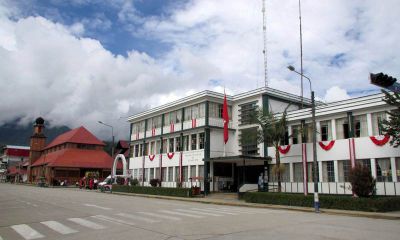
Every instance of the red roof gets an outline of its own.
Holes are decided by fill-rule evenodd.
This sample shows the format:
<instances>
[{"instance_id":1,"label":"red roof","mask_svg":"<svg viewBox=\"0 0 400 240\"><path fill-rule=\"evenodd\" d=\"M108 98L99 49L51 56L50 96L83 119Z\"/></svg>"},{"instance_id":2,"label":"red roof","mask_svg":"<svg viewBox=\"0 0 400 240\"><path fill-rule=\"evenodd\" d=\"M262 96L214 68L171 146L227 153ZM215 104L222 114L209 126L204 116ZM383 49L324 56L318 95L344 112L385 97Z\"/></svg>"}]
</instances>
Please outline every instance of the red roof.
<instances>
[{"instance_id":1,"label":"red roof","mask_svg":"<svg viewBox=\"0 0 400 240\"><path fill-rule=\"evenodd\" d=\"M68 149L64 149L46 154L41 156L32 166L32 167L46 164L47 166L54 167L62 167L85 168L99 168L97 169L111 168L112 162L112 158L105 152L101 150L97 150L77 149L70 148Z\"/></svg>"},{"instance_id":2,"label":"red roof","mask_svg":"<svg viewBox=\"0 0 400 240\"><path fill-rule=\"evenodd\" d=\"M81 127L71 130L65 133L60 135L56 138L49 144L44 149L48 149L55 146L66 143L78 143L85 144L98 145L105 146L105 144L96 137L85 128L82 125Z\"/></svg>"},{"instance_id":3,"label":"red roof","mask_svg":"<svg viewBox=\"0 0 400 240\"><path fill-rule=\"evenodd\" d=\"M5 154L9 156L24 157L29 157L30 150L28 149L21 149L11 148L7 148Z\"/></svg>"}]
</instances>

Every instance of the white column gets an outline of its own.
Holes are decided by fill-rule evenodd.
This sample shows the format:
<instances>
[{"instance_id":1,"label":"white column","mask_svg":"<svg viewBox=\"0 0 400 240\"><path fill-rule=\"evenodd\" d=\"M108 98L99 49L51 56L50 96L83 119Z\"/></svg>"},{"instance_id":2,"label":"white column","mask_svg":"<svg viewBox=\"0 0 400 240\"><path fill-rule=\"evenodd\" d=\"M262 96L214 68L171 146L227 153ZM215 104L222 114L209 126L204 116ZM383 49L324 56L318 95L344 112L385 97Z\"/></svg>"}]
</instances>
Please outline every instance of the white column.
<instances>
[{"instance_id":1,"label":"white column","mask_svg":"<svg viewBox=\"0 0 400 240\"><path fill-rule=\"evenodd\" d=\"M294 182L294 167L292 162L290 164L289 162L289 167L290 173L289 171L290 175L290 182Z\"/></svg>"},{"instance_id":2,"label":"white column","mask_svg":"<svg viewBox=\"0 0 400 240\"><path fill-rule=\"evenodd\" d=\"M291 136L292 134L292 126L290 125L288 125L288 135ZM291 137L289 137L289 143L290 145L293 144L293 138Z\"/></svg>"},{"instance_id":3,"label":"white column","mask_svg":"<svg viewBox=\"0 0 400 240\"><path fill-rule=\"evenodd\" d=\"M317 138L316 138L318 143L320 140L321 142L321 128L320 121L316 121L316 132L317 130L316 134Z\"/></svg>"},{"instance_id":4,"label":"white column","mask_svg":"<svg viewBox=\"0 0 400 240\"><path fill-rule=\"evenodd\" d=\"M322 161L320 161L318 162L319 176L319 182L322 182L323 180L323 168Z\"/></svg>"},{"instance_id":5,"label":"white column","mask_svg":"<svg viewBox=\"0 0 400 240\"><path fill-rule=\"evenodd\" d=\"M335 160L334 163L334 168L335 182L339 182L339 171L338 164L338 160Z\"/></svg>"},{"instance_id":6,"label":"white column","mask_svg":"<svg viewBox=\"0 0 400 240\"><path fill-rule=\"evenodd\" d=\"M172 166L172 179L171 183L172 181L175 185L176 177L176 170L175 172L176 168L175 166Z\"/></svg>"},{"instance_id":7,"label":"white column","mask_svg":"<svg viewBox=\"0 0 400 240\"><path fill-rule=\"evenodd\" d=\"M373 132L372 121L372 115L373 114L369 113L367 115L367 128L368 136L373 136Z\"/></svg>"},{"instance_id":8,"label":"white column","mask_svg":"<svg viewBox=\"0 0 400 240\"><path fill-rule=\"evenodd\" d=\"M332 118L331 123L332 139L332 140L336 140L337 138L336 125L336 121L337 120L333 119Z\"/></svg>"},{"instance_id":9,"label":"white column","mask_svg":"<svg viewBox=\"0 0 400 240\"><path fill-rule=\"evenodd\" d=\"M371 167L371 172L372 176L376 179L377 178L376 171L376 160L377 159L374 158L370 159Z\"/></svg>"},{"instance_id":10,"label":"white column","mask_svg":"<svg viewBox=\"0 0 400 240\"><path fill-rule=\"evenodd\" d=\"M393 182L397 182L396 166L396 159L395 157L391 157L390 160L392 175Z\"/></svg>"},{"instance_id":11,"label":"white column","mask_svg":"<svg viewBox=\"0 0 400 240\"><path fill-rule=\"evenodd\" d=\"M188 151L189 151L193 150L190 148L192 148L191 144L192 134L189 134L188 137Z\"/></svg>"}]
</instances>

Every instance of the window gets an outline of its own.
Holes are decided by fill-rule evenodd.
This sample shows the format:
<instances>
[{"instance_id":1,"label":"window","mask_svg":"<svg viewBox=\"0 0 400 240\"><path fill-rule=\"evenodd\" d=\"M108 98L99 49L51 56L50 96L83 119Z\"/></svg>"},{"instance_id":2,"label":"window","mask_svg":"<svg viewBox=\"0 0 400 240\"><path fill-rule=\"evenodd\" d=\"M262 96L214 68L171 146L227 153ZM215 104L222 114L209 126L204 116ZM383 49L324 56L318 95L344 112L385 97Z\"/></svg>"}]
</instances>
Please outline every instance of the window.
<instances>
[{"instance_id":1,"label":"window","mask_svg":"<svg viewBox=\"0 0 400 240\"><path fill-rule=\"evenodd\" d=\"M205 103L200 103L199 106L199 118L201 118L205 117Z\"/></svg>"},{"instance_id":2,"label":"window","mask_svg":"<svg viewBox=\"0 0 400 240\"><path fill-rule=\"evenodd\" d=\"M155 177L156 179L160 179L160 168L155 168Z\"/></svg>"},{"instance_id":3,"label":"window","mask_svg":"<svg viewBox=\"0 0 400 240\"><path fill-rule=\"evenodd\" d=\"M288 145L289 143L289 137L288 130L286 129L284 138L282 144L283 145Z\"/></svg>"},{"instance_id":4,"label":"window","mask_svg":"<svg viewBox=\"0 0 400 240\"><path fill-rule=\"evenodd\" d=\"M376 173L377 178L377 182L391 182L392 180L391 168L390 159L388 158L379 158L381 159L376 159L376 167L377 175Z\"/></svg>"},{"instance_id":5,"label":"window","mask_svg":"<svg viewBox=\"0 0 400 240\"><path fill-rule=\"evenodd\" d=\"M168 176L167 180L168 182L172 182L173 180L173 167L168 167Z\"/></svg>"},{"instance_id":6,"label":"window","mask_svg":"<svg viewBox=\"0 0 400 240\"><path fill-rule=\"evenodd\" d=\"M171 121L170 123L170 113L165 113L164 116L164 125L166 126L170 125Z\"/></svg>"},{"instance_id":7,"label":"window","mask_svg":"<svg viewBox=\"0 0 400 240\"><path fill-rule=\"evenodd\" d=\"M148 170L146 167L144 170L143 177L144 181L147 181L148 171Z\"/></svg>"},{"instance_id":8,"label":"window","mask_svg":"<svg viewBox=\"0 0 400 240\"><path fill-rule=\"evenodd\" d=\"M192 108L191 106L189 107L185 107L184 110L184 120L187 121L191 120L192 118Z\"/></svg>"},{"instance_id":9,"label":"window","mask_svg":"<svg viewBox=\"0 0 400 240\"><path fill-rule=\"evenodd\" d=\"M166 167L162 167L162 176L161 181L163 182L167 181L166 180L167 174L166 176L167 172L167 168Z\"/></svg>"},{"instance_id":10,"label":"window","mask_svg":"<svg viewBox=\"0 0 400 240\"><path fill-rule=\"evenodd\" d=\"M176 142L176 151L178 152L182 151L181 138L180 136L175 138Z\"/></svg>"},{"instance_id":11,"label":"window","mask_svg":"<svg viewBox=\"0 0 400 240\"><path fill-rule=\"evenodd\" d=\"M312 141L312 128L311 124L304 124L303 127L302 131L301 129L302 134L301 135L302 139L302 143L307 143Z\"/></svg>"},{"instance_id":12,"label":"window","mask_svg":"<svg viewBox=\"0 0 400 240\"><path fill-rule=\"evenodd\" d=\"M139 144L136 144L134 147L134 157L138 157L139 155Z\"/></svg>"},{"instance_id":13,"label":"window","mask_svg":"<svg viewBox=\"0 0 400 240\"><path fill-rule=\"evenodd\" d=\"M204 149L205 145L205 133L200 133L199 136L199 149Z\"/></svg>"},{"instance_id":14,"label":"window","mask_svg":"<svg viewBox=\"0 0 400 240\"><path fill-rule=\"evenodd\" d=\"M187 135L185 136L183 136L183 151L188 151L189 149L189 136Z\"/></svg>"},{"instance_id":15,"label":"window","mask_svg":"<svg viewBox=\"0 0 400 240\"><path fill-rule=\"evenodd\" d=\"M198 172L199 170L198 174L198 177L204 177L204 165L199 165L198 169L199 167Z\"/></svg>"},{"instance_id":16,"label":"window","mask_svg":"<svg viewBox=\"0 0 400 240\"><path fill-rule=\"evenodd\" d=\"M396 167L396 171L397 181L400 182L400 158L397 157L395 160Z\"/></svg>"},{"instance_id":17,"label":"window","mask_svg":"<svg viewBox=\"0 0 400 240\"><path fill-rule=\"evenodd\" d=\"M356 159L356 163L361 164L362 166L366 166L371 172L371 163L370 159Z\"/></svg>"},{"instance_id":18,"label":"window","mask_svg":"<svg viewBox=\"0 0 400 240\"><path fill-rule=\"evenodd\" d=\"M155 178L154 173L154 168L150 168L149 171L150 169L150 176L149 180L150 180Z\"/></svg>"},{"instance_id":19,"label":"window","mask_svg":"<svg viewBox=\"0 0 400 240\"><path fill-rule=\"evenodd\" d=\"M180 180L180 175L179 166L176 166L175 169L175 182L179 182Z\"/></svg>"},{"instance_id":20,"label":"window","mask_svg":"<svg viewBox=\"0 0 400 240\"><path fill-rule=\"evenodd\" d=\"M168 149L170 153L173 152L174 152L174 138L169 138L169 149Z\"/></svg>"},{"instance_id":21,"label":"window","mask_svg":"<svg viewBox=\"0 0 400 240\"><path fill-rule=\"evenodd\" d=\"M281 165L285 166L284 167L283 173L280 175L282 175L281 178L282 182L290 182L290 167L289 163L285 163Z\"/></svg>"},{"instance_id":22,"label":"window","mask_svg":"<svg viewBox=\"0 0 400 240\"><path fill-rule=\"evenodd\" d=\"M313 162L308 162L307 165L308 182L314 182L313 168L314 164ZM316 176L318 180L319 183L319 168L317 163L316 172Z\"/></svg>"},{"instance_id":23,"label":"window","mask_svg":"<svg viewBox=\"0 0 400 240\"><path fill-rule=\"evenodd\" d=\"M182 178L184 182L187 182L188 180L188 166L183 166L182 169Z\"/></svg>"},{"instance_id":24,"label":"window","mask_svg":"<svg viewBox=\"0 0 400 240\"><path fill-rule=\"evenodd\" d=\"M139 151L138 154L139 158L141 156L143 156L143 144L139 144L139 149L138 147Z\"/></svg>"},{"instance_id":25,"label":"window","mask_svg":"<svg viewBox=\"0 0 400 240\"><path fill-rule=\"evenodd\" d=\"M351 164L350 160L340 160L342 161L338 161L338 173L339 177L338 181L341 182L349 182L349 172L351 168Z\"/></svg>"},{"instance_id":26,"label":"window","mask_svg":"<svg viewBox=\"0 0 400 240\"><path fill-rule=\"evenodd\" d=\"M190 177L192 178L196 177L196 166L190 166Z\"/></svg>"},{"instance_id":27,"label":"window","mask_svg":"<svg viewBox=\"0 0 400 240\"><path fill-rule=\"evenodd\" d=\"M134 179L138 179L138 169L134 169L133 173L133 177Z\"/></svg>"},{"instance_id":28,"label":"window","mask_svg":"<svg viewBox=\"0 0 400 240\"><path fill-rule=\"evenodd\" d=\"M376 112L378 113L374 113L371 115L372 121L372 126L373 134L374 136L381 135L382 135L382 127L381 125L382 121L386 119L386 113L384 112Z\"/></svg>"},{"instance_id":29,"label":"window","mask_svg":"<svg viewBox=\"0 0 400 240\"><path fill-rule=\"evenodd\" d=\"M257 134L257 127L253 128L249 128L240 130L240 142L242 155L256 155L260 154L258 153Z\"/></svg>"},{"instance_id":30,"label":"window","mask_svg":"<svg viewBox=\"0 0 400 240\"><path fill-rule=\"evenodd\" d=\"M191 150L196 150L197 148L197 134L192 134L191 137Z\"/></svg>"},{"instance_id":31,"label":"window","mask_svg":"<svg viewBox=\"0 0 400 240\"><path fill-rule=\"evenodd\" d=\"M141 121L140 123L139 121L139 132L144 132L145 130L145 121Z\"/></svg>"},{"instance_id":32,"label":"window","mask_svg":"<svg viewBox=\"0 0 400 240\"><path fill-rule=\"evenodd\" d=\"M182 110L181 109L176 111L176 116L175 123L178 123L182 122Z\"/></svg>"},{"instance_id":33,"label":"window","mask_svg":"<svg viewBox=\"0 0 400 240\"><path fill-rule=\"evenodd\" d=\"M367 126L366 115L361 115L357 116L354 116L354 136L357 137L366 137L368 134Z\"/></svg>"},{"instance_id":34,"label":"window","mask_svg":"<svg viewBox=\"0 0 400 240\"><path fill-rule=\"evenodd\" d=\"M332 161L324 161L323 163L322 161L323 172L322 170L323 178L323 182L335 182L334 166L334 162Z\"/></svg>"},{"instance_id":35,"label":"window","mask_svg":"<svg viewBox=\"0 0 400 240\"><path fill-rule=\"evenodd\" d=\"M278 181L276 173L275 175L273 170L276 165L277 164L271 164L269 167L269 174L268 172L269 177L269 181L272 182L276 182Z\"/></svg>"},{"instance_id":36,"label":"window","mask_svg":"<svg viewBox=\"0 0 400 240\"><path fill-rule=\"evenodd\" d=\"M293 166L294 182L303 182L303 163L299 162L300 163L293 163Z\"/></svg>"},{"instance_id":37,"label":"window","mask_svg":"<svg viewBox=\"0 0 400 240\"><path fill-rule=\"evenodd\" d=\"M156 154L159 154L160 153L161 145L161 141L159 140L156 141L156 147L155 145L156 150Z\"/></svg>"},{"instance_id":38,"label":"window","mask_svg":"<svg viewBox=\"0 0 400 240\"><path fill-rule=\"evenodd\" d=\"M149 143L145 143L144 148L144 154L145 156L148 155L149 147Z\"/></svg>"},{"instance_id":39,"label":"window","mask_svg":"<svg viewBox=\"0 0 400 240\"><path fill-rule=\"evenodd\" d=\"M327 141L332 139L331 132L331 121L321 121L320 124L321 129L320 130L321 136L321 140L323 141Z\"/></svg>"},{"instance_id":40,"label":"window","mask_svg":"<svg viewBox=\"0 0 400 240\"><path fill-rule=\"evenodd\" d=\"M349 127L347 118L342 118L340 119L336 119L336 123L337 139L345 139L349 138Z\"/></svg>"},{"instance_id":41,"label":"window","mask_svg":"<svg viewBox=\"0 0 400 240\"><path fill-rule=\"evenodd\" d=\"M152 120L152 128L160 128L161 126L162 121L162 117L160 116L155 116L157 117L153 117Z\"/></svg>"},{"instance_id":42,"label":"window","mask_svg":"<svg viewBox=\"0 0 400 240\"><path fill-rule=\"evenodd\" d=\"M253 122L252 118L257 109L257 105L256 102L252 102L240 106L239 112L240 122L241 125L252 124Z\"/></svg>"},{"instance_id":43,"label":"window","mask_svg":"<svg viewBox=\"0 0 400 240\"><path fill-rule=\"evenodd\" d=\"M193 105L192 108L192 114L191 119L197 119L199 116L199 109L198 105Z\"/></svg>"},{"instance_id":44,"label":"window","mask_svg":"<svg viewBox=\"0 0 400 240\"><path fill-rule=\"evenodd\" d=\"M292 138L293 144L298 144L299 142L300 137L301 139L300 130L300 126L298 125L294 126L292 126Z\"/></svg>"},{"instance_id":45,"label":"window","mask_svg":"<svg viewBox=\"0 0 400 240\"><path fill-rule=\"evenodd\" d=\"M167 153L168 145L168 139L163 139L162 142L163 143L162 148L162 153Z\"/></svg>"},{"instance_id":46,"label":"window","mask_svg":"<svg viewBox=\"0 0 400 240\"><path fill-rule=\"evenodd\" d=\"M150 144L150 154L153 155L155 154L155 143L153 140Z\"/></svg>"}]
</instances>

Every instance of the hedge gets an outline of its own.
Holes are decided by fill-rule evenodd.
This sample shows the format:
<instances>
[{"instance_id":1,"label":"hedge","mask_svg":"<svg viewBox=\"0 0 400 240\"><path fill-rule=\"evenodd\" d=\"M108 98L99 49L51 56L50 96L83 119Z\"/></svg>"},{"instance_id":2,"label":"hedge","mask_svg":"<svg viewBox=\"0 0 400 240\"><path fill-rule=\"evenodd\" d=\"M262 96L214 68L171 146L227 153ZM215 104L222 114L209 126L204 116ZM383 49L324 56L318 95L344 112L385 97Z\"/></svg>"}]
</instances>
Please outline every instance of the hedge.
<instances>
[{"instance_id":1,"label":"hedge","mask_svg":"<svg viewBox=\"0 0 400 240\"><path fill-rule=\"evenodd\" d=\"M191 197L192 193L190 188L177 188L155 187L147 187L137 186L117 185L113 185L112 188L113 192L118 192L135 193L139 194L160 195L167 196L186 197Z\"/></svg>"},{"instance_id":2,"label":"hedge","mask_svg":"<svg viewBox=\"0 0 400 240\"><path fill-rule=\"evenodd\" d=\"M328 209L354 210L357 211L380 212L396 211L400 210L400 197L374 196L370 198L358 198L350 196L338 195L319 195L320 207ZM247 193L242 197L246 202L270 204L294 206L313 207L313 193L306 196L302 194L284 193L258 192Z\"/></svg>"}]
</instances>

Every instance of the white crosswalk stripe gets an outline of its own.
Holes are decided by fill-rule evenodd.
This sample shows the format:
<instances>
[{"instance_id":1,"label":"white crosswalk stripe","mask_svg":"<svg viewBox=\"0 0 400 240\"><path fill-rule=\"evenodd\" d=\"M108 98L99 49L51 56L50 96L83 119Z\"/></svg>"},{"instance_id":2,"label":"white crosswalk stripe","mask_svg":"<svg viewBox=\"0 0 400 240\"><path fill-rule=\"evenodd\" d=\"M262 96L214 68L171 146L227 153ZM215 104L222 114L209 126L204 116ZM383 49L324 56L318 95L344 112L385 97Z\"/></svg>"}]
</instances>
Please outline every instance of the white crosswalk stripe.
<instances>
[{"instance_id":1,"label":"white crosswalk stripe","mask_svg":"<svg viewBox=\"0 0 400 240\"><path fill-rule=\"evenodd\" d=\"M56 221L44 221L46 222L41 222L42 224L59 233L65 235L65 234L69 234L79 232L75 230Z\"/></svg>"},{"instance_id":2,"label":"white crosswalk stripe","mask_svg":"<svg viewBox=\"0 0 400 240\"><path fill-rule=\"evenodd\" d=\"M186 213L179 212L175 212L167 210L160 210L160 212L166 213L168 214L177 215L189 217L196 218L204 218L204 216L200 216Z\"/></svg>"},{"instance_id":3,"label":"white crosswalk stripe","mask_svg":"<svg viewBox=\"0 0 400 240\"><path fill-rule=\"evenodd\" d=\"M92 217L97 219L109 221L115 223L131 225L135 225L135 223L126 221L119 219L103 215L94 215L96 216L92 216Z\"/></svg>"},{"instance_id":4,"label":"white crosswalk stripe","mask_svg":"<svg viewBox=\"0 0 400 240\"><path fill-rule=\"evenodd\" d=\"M25 224L22 224L18 225L14 225L10 227L25 239L27 240L43 238L44 236L29 226Z\"/></svg>"},{"instance_id":5,"label":"white crosswalk stripe","mask_svg":"<svg viewBox=\"0 0 400 240\"><path fill-rule=\"evenodd\" d=\"M177 220L175 221L183 220L181 218L177 217L175 217L163 215L158 214L149 212L139 212L137 213L142 214L155 217L157 218L161 218L171 220Z\"/></svg>"},{"instance_id":6,"label":"white crosswalk stripe","mask_svg":"<svg viewBox=\"0 0 400 240\"><path fill-rule=\"evenodd\" d=\"M252 212L238 209L228 208L207 208L207 209L228 212L230 212L242 214L255 214L255 212Z\"/></svg>"},{"instance_id":7,"label":"white crosswalk stripe","mask_svg":"<svg viewBox=\"0 0 400 240\"><path fill-rule=\"evenodd\" d=\"M149 223L156 223L161 221L151 219L136 215L124 213L119 213L117 214L116 215L131 219L136 220L143 221Z\"/></svg>"},{"instance_id":8,"label":"white crosswalk stripe","mask_svg":"<svg viewBox=\"0 0 400 240\"><path fill-rule=\"evenodd\" d=\"M68 220L83 226L89 228L97 230L103 229L106 227L104 226L91 221L85 219L79 218L69 218Z\"/></svg>"},{"instance_id":9,"label":"white crosswalk stripe","mask_svg":"<svg viewBox=\"0 0 400 240\"><path fill-rule=\"evenodd\" d=\"M182 209L174 209L177 211L189 213L196 214L211 216L215 216L217 217L222 216L224 215L217 214L206 212L192 210Z\"/></svg>"},{"instance_id":10,"label":"white crosswalk stripe","mask_svg":"<svg viewBox=\"0 0 400 240\"><path fill-rule=\"evenodd\" d=\"M220 214L234 215L238 215L237 213L233 213L224 211L217 210L213 210L202 208L190 208L194 210L201 211L210 212Z\"/></svg>"}]
</instances>

